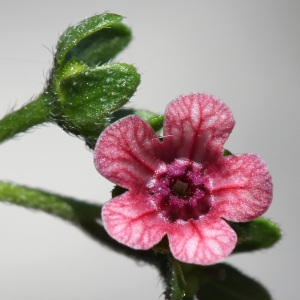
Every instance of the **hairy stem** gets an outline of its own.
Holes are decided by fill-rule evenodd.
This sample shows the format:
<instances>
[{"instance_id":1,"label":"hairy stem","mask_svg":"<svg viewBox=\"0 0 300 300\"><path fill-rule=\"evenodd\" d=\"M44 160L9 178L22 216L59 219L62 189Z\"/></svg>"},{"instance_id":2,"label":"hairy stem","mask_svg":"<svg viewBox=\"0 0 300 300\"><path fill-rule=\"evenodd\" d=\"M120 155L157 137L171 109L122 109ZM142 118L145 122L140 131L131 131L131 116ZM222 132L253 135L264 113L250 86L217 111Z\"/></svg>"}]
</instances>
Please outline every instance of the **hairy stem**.
<instances>
[{"instance_id":1,"label":"hairy stem","mask_svg":"<svg viewBox=\"0 0 300 300\"><path fill-rule=\"evenodd\" d=\"M79 201L72 198L69 198L26 187L17 185L12 183L4 182L0 181L0 201L9 203L45 212L77 224L86 219L93 220L100 218L101 209L101 205L91 204L83 201Z\"/></svg>"},{"instance_id":2,"label":"hairy stem","mask_svg":"<svg viewBox=\"0 0 300 300\"><path fill-rule=\"evenodd\" d=\"M34 100L17 110L10 113L4 117L0 121L0 143L15 136L16 134L21 133L26 131L30 128L37 125L47 122L51 121L51 108L50 106L52 102L50 95L51 94L43 93Z\"/></svg>"}]
</instances>

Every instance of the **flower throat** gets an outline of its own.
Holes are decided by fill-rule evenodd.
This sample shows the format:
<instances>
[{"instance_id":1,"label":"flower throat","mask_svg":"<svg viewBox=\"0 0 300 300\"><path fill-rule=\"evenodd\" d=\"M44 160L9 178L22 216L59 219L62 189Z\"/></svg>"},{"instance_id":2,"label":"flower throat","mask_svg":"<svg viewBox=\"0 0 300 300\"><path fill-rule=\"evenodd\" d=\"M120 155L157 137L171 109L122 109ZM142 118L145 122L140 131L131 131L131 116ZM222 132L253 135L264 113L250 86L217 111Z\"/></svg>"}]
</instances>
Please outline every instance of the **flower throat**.
<instances>
[{"instance_id":1,"label":"flower throat","mask_svg":"<svg viewBox=\"0 0 300 300\"><path fill-rule=\"evenodd\" d=\"M202 174L202 169L201 165L186 159L177 159L169 165L163 167L157 171L148 185L149 191L152 197L152 201L158 210L162 217L173 223L177 221L187 221L192 219L197 220L208 212L211 206L210 201L210 193L204 182Z\"/></svg>"}]
</instances>

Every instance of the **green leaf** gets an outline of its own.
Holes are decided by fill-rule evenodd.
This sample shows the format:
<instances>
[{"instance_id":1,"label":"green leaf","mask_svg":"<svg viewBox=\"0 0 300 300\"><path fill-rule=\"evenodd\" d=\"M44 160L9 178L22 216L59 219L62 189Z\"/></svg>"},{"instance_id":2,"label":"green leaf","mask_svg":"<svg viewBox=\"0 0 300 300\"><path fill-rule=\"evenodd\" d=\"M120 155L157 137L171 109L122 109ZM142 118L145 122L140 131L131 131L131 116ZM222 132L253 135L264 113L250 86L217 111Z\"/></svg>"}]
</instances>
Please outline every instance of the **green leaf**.
<instances>
[{"instance_id":1,"label":"green leaf","mask_svg":"<svg viewBox=\"0 0 300 300\"><path fill-rule=\"evenodd\" d=\"M230 150L225 149L224 148L223 155L224 156L229 156L233 154L229 151Z\"/></svg>"},{"instance_id":2,"label":"green leaf","mask_svg":"<svg viewBox=\"0 0 300 300\"><path fill-rule=\"evenodd\" d=\"M271 297L267 290L258 282L250 278L234 268L226 264L218 264L213 266L205 267L194 266L190 272L190 276L198 277L199 281L199 288L196 294L198 299L209 300L271 300ZM204 276L205 280L201 281Z\"/></svg>"},{"instance_id":3,"label":"green leaf","mask_svg":"<svg viewBox=\"0 0 300 300\"><path fill-rule=\"evenodd\" d=\"M82 61L91 67L102 65L108 62L112 59L122 50L127 46L131 39L131 32L128 27L123 24L119 23L120 24L113 24L108 27L106 27L101 30L96 32L82 40L67 53L66 57L66 61L73 58L76 58Z\"/></svg>"},{"instance_id":4,"label":"green leaf","mask_svg":"<svg viewBox=\"0 0 300 300\"><path fill-rule=\"evenodd\" d=\"M206 266L187 264L179 262L173 259L170 259L169 268L169 272L165 273L165 281L167 285L167 289L165 293L167 300L183 300L193 299L196 294L197 299L210 300L271 300L270 294L268 292L261 284L238 271L234 268L226 264L218 264L210 266Z\"/></svg>"},{"instance_id":5,"label":"green leaf","mask_svg":"<svg viewBox=\"0 0 300 300\"><path fill-rule=\"evenodd\" d=\"M147 121L147 120L152 118L158 116L158 115L154 113L147 110L140 110L129 108L122 108L112 113L110 117L110 123L113 123L120 119L133 114L137 115L141 117L145 120Z\"/></svg>"},{"instance_id":6,"label":"green leaf","mask_svg":"<svg viewBox=\"0 0 300 300\"><path fill-rule=\"evenodd\" d=\"M59 125L67 131L76 135L81 135L92 148L99 135L105 127L108 115L125 104L134 93L140 81L140 76L137 72L135 67L126 64L116 63L114 64L107 64L100 67L81 72L66 78L61 81L59 93L58 111L57 115L60 115Z\"/></svg>"},{"instance_id":7,"label":"green leaf","mask_svg":"<svg viewBox=\"0 0 300 300\"><path fill-rule=\"evenodd\" d=\"M161 129L163 125L164 116L163 115L159 115L150 111L146 110L139 110L133 109L127 108L129 109L120 109L112 113L110 117L110 124L115 122L120 119L129 115L135 114L141 117L149 123L155 131L157 131Z\"/></svg>"},{"instance_id":8,"label":"green leaf","mask_svg":"<svg viewBox=\"0 0 300 300\"><path fill-rule=\"evenodd\" d=\"M258 250L270 247L276 243L281 237L281 230L276 224L269 220L261 217L249 222L243 223L229 223L232 228L234 229L238 236L238 242L236 247L233 253L237 253L242 252Z\"/></svg>"},{"instance_id":9,"label":"green leaf","mask_svg":"<svg viewBox=\"0 0 300 300\"><path fill-rule=\"evenodd\" d=\"M100 30L111 26L122 21L123 17L119 15L115 14L107 13L103 13L105 14L98 15L88 18L73 26L68 28L62 35L59 40L55 57L55 64L60 68L61 65L65 63L66 60L75 57L67 53L74 47L78 46L77 50L75 49L74 55L83 55L83 57L87 57L86 53L91 51L94 52L95 44L91 45L91 50L83 49L80 43L84 39L89 37ZM80 52L84 50L85 56ZM84 46L89 46L88 44L84 44ZM98 37L95 38L98 40Z\"/></svg>"},{"instance_id":10,"label":"green leaf","mask_svg":"<svg viewBox=\"0 0 300 300\"><path fill-rule=\"evenodd\" d=\"M163 126L164 119L164 115L159 115L152 117L147 120L148 122L154 130L155 131L157 132L161 130Z\"/></svg>"}]
</instances>

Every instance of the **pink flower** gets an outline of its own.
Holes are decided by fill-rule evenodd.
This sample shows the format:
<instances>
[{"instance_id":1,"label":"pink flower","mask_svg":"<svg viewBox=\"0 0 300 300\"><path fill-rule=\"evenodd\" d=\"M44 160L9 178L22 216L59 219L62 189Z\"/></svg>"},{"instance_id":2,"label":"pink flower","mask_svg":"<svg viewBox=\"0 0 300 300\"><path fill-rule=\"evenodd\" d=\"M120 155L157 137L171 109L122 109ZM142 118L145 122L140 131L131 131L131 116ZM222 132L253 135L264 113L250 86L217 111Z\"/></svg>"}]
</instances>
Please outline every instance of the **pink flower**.
<instances>
[{"instance_id":1,"label":"pink flower","mask_svg":"<svg viewBox=\"0 0 300 300\"><path fill-rule=\"evenodd\" d=\"M243 222L249 221L263 214L270 205L272 198L272 181L266 165L256 154L246 154L223 156L223 146L235 124L231 111L224 103L212 96L205 94L190 94L176 99L167 106L164 125L163 140L159 139L148 123L136 115L126 117L109 126L99 137L94 153L95 165L98 171L109 180L122 187L129 189L125 193L107 202L103 207L102 216L106 230L117 241L135 249L149 249L158 243L167 235L171 252L175 258L183 262L205 265L217 263L231 253L237 242L236 232L224 221Z\"/></svg>"}]
</instances>

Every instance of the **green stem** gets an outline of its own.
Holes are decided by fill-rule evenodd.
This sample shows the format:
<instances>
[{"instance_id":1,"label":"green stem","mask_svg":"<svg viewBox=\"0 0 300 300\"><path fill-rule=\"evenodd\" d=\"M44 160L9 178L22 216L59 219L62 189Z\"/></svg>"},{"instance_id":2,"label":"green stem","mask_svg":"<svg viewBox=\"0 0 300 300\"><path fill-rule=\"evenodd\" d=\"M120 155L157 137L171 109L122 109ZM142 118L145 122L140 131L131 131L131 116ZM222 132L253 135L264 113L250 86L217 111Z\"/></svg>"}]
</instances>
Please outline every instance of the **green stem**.
<instances>
[{"instance_id":1,"label":"green stem","mask_svg":"<svg viewBox=\"0 0 300 300\"><path fill-rule=\"evenodd\" d=\"M39 210L61 218L71 222L77 224L86 219L93 220L100 218L101 206L65 197L26 187L10 183L0 181L0 201L14 204L28 208Z\"/></svg>"},{"instance_id":2,"label":"green stem","mask_svg":"<svg viewBox=\"0 0 300 300\"><path fill-rule=\"evenodd\" d=\"M170 257L171 267L171 276L170 281L171 287L171 295L170 299L173 300L182 300L185 295L186 282L181 267L181 263L172 257Z\"/></svg>"},{"instance_id":3,"label":"green stem","mask_svg":"<svg viewBox=\"0 0 300 300\"><path fill-rule=\"evenodd\" d=\"M34 100L17 110L10 113L0 120L0 144L6 140L11 138L17 134L27 131L31 127L47 122L51 121L51 108L50 106L52 102L51 96L47 93L43 93Z\"/></svg>"}]
</instances>

